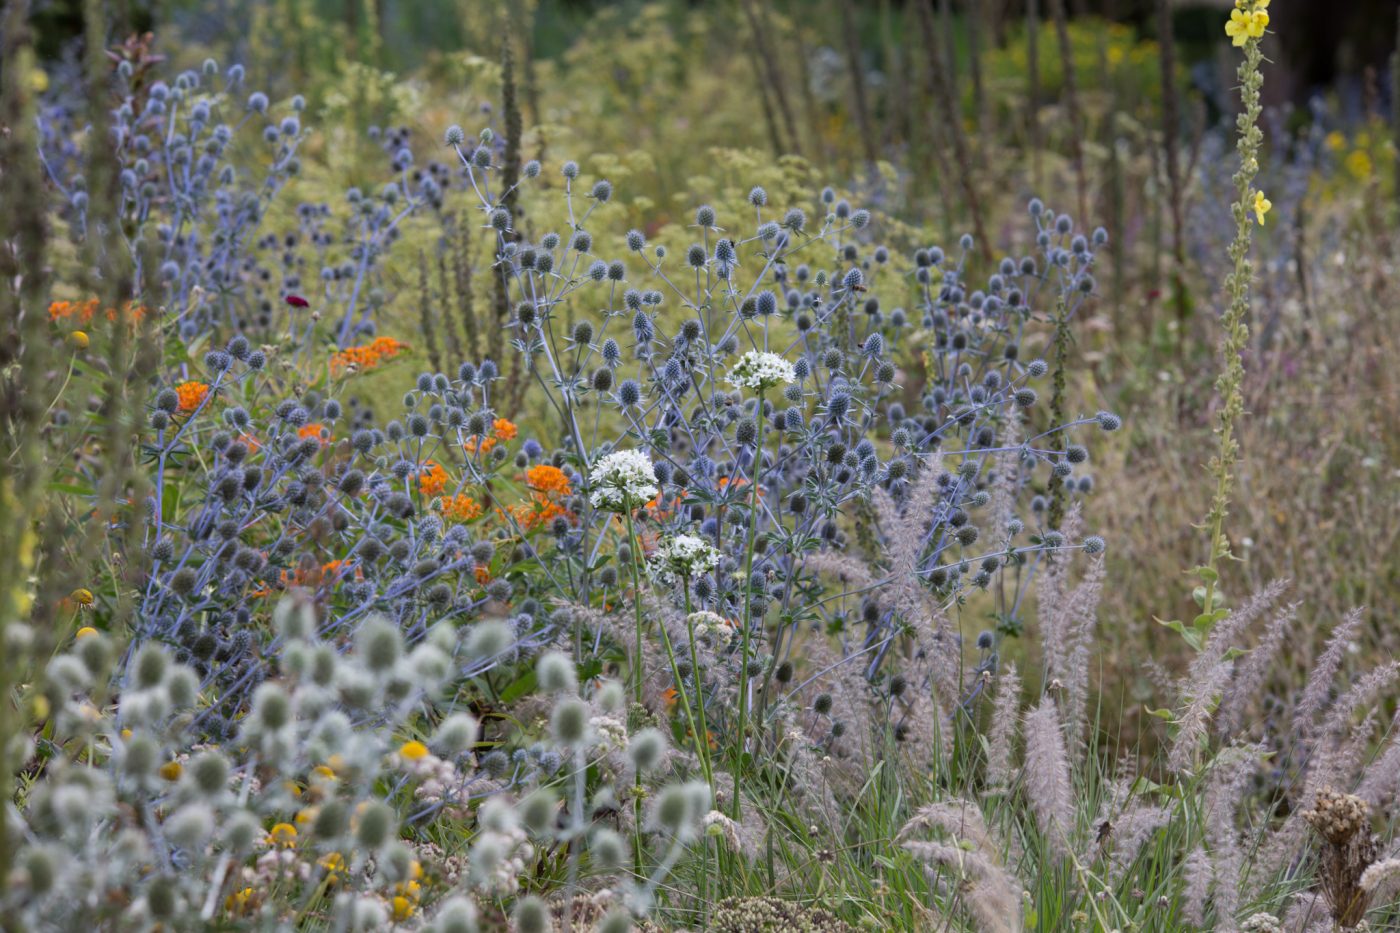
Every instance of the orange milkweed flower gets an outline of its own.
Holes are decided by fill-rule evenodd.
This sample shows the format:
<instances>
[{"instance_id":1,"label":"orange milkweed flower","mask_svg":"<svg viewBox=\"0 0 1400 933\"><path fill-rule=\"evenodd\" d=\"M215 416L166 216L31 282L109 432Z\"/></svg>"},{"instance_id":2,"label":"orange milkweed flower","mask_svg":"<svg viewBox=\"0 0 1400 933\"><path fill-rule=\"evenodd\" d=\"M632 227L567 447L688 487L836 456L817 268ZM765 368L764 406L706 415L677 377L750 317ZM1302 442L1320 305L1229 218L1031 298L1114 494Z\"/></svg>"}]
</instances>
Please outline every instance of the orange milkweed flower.
<instances>
[{"instance_id":1,"label":"orange milkweed flower","mask_svg":"<svg viewBox=\"0 0 1400 933\"><path fill-rule=\"evenodd\" d=\"M459 494L452 496L444 497L441 501L442 513L445 518L458 522L466 522L479 517L483 514L483 509L479 501L467 494Z\"/></svg>"},{"instance_id":2,"label":"orange milkweed flower","mask_svg":"<svg viewBox=\"0 0 1400 933\"><path fill-rule=\"evenodd\" d=\"M209 385L195 381L187 381L180 384L176 389L179 400L179 411L185 413L191 413L197 410L205 400L209 392Z\"/></svg>"},{"instance_id":3,"label":"orange milkweed flower","mask_svg":"<svg viewBox=\"0 0 1400 933\"><path fill-rule=\"evenodd\" d=\"M527 484L534 490L538 492L566 496L571 494L571 484L566 474L556 466L545 464L540 464L527 469L525 476Z\"/></svg>"},{"instance_id":4,"label":"orange milkweed flower","mask_svg":"<svg viewBox=\"0 0 1400 933\"><path fill-rule=\"evenodd\" d=\"M435 461L429 460L424 465L419 474L418 481L420 490L425 496L434 497L441 495L444 491L450 479L445 469Z\"/></svg>"}]
</instances>

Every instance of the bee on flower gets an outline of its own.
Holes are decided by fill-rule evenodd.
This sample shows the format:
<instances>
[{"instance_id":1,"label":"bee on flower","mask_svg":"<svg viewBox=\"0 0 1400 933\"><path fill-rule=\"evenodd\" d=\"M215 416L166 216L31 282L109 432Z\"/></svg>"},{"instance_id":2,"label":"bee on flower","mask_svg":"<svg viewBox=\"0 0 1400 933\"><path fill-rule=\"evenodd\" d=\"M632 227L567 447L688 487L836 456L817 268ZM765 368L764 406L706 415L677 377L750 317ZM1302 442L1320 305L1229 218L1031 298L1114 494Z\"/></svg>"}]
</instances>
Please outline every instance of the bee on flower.
<instances>
[{"instance_id":1,"label":"bee on flower","mask_svg":"<svg viewBox=\"0 0 1400 933\"><path fill-rule=\"evenodd\" d=\"M592 490L589 501L595 508L613 512L623 512L639 506L655 497L659 493L653 464L647 455L638 451L616 451L604 457L595 465L591 478Z\"/></svg>"},{"instance_id":2,"label":"bee on flower","mask_svg":"<svg viewBox=\"0 0 1400 933\"><path fill-rule=\"evenodd\" d=\"M747 351L730 369L726 380L738 388L760 391L795 382L797 378L795 366L780 356L771 352Z\"/></svg>"}]
</instances>

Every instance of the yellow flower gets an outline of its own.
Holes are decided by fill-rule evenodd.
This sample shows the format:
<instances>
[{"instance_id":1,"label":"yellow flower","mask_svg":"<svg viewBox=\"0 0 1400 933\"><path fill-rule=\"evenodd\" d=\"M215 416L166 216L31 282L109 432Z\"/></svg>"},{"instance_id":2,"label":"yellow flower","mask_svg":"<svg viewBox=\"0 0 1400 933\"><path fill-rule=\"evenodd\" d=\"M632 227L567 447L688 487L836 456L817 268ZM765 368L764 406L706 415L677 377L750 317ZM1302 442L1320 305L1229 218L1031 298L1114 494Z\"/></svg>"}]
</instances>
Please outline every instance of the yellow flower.
<instances>
[{"instance_id":1,"label":"yellow flower","mask_svg":"<svg viewBox=\"0 0 1400 933\"><path fill-rule=\"evenodd\" d=\"M1249 35L1254 38L1260 38L1264 35L1270 20L1268 13L1261 10L1257 10L1250 15L1248 30Z\"/></svg>"},{"instance_id":2,"label":"yellow flower","mask_svg":"<svg viewBox=\"0 0 1400 933\"><path fill-rule=\"evenodd\" d=\"M179 779L183 770L182 765L177 761L172 761L160 767L158 772L162 778L168 781L173 782Z\"/></svg>"},{"instance_id":3,"label":"yellow flower","mask_svg":"<svg viewBox=\"0 0 1400 933\"><path fill-rule=\"evenodd\" d=\"M414 761L424 758L429 754L428 748L421 742L414 740L404 743L399 750L399 755L407 760Z\"/></svg>"},{"instance_id":4,"label":"yellow flower","mask_svg":"<svg viewBox=\"0 0 1400 933\"><path fill-rule=\"evenodd\" d=\"M312 769L312 774L329 781L336 781L336 774L331 768L324 765L320 765Z\"/></svg>"},{"instance_id":5,"label":"yellow flower","mask_svg":"<svg viewBox=\"0 0 1400 933\"><path fill-rule=\"evenodd\" d=\"M89 346L90 342L89 336L84 331L78 330L70 333L70 340L77 349L85 349Z\"/></svg>"},{"instance_id":6,"label":"yellow flower","mask_svg":"<svg viewBox=\"0 0 1400 933\"><path fill-rule=\"evenodd\" d=\"M1369 154L1365 150L1355 149L1345 159L1346 168L1357 179L1364 180L1370 177L1373 169L1373 164Z\"/></svg>"},{"instance_id":7,"label":"yellow flower","mask_svg":"<svg viewBox=\"0 0 1400 933\"><path fill-rule=\"evenodd\" d=\"M75 633L75 640L80 640L87 637L93 636L98 634L98 631L94 628L90 626L83 626Z\"/></svg>"},{"instance_id":8,"label":"yellow flower","mask_svg":"<svg viewBox=\"0 0 1400 933\"><path fill-rule=\"evenodd\" d=\"M294 848L298 832L297 828L291 824L283 822L274 825L268 833L267 840L270 845L280 845L286 848Z\"/></svg>"},{"instance_id":9,"label":"yellow flower","mask_svg":"<svg viewBox=\"0 0 1400 933\"><path fill-rule=\"evenodd\" d=\"M1249 39L1252 16L1237 8L1231 12L1230 20L1225 25L1226 34L1232 39L1232 44L1236 47L1243 47Z\"/></svg>"},{"instance_id":10,"label":"yellow flower","mask_svg":"<svg viewBox=\"0 0 1400 933\"><path fill-rule=\"evenodd\" d=\"M327 880L333 884L337 882L341 873L346 870L346 864L342 855L338 852L331 852L321 858L317 863L327 871Z\"/></svg>"},{"instance_id":11,"label":"yellow flower","mask_svg":"<svg viewBox=\"0 0 1400 933\"><path fill-rule=\"evenodd\" d=\"M83 588L79 588L72 591L69 598L75 603L84 607L93 605L94 601L94 596L90 590Z\"/></svg>"},{"instance_id":12,"label":"yellow flower","mask_svg":"<svg viewBox=\"0 0 1400 933\"><path fill-rule=\"evenodd\" d=\"M397 922L405 921L411 918L414 914L415 908L412 902L407 898L403 896L395 896L392 900L392 909L393 919Z\"/></svg>"},{"instance_id":13,"label":"yellow flower","mask_svg":"<svg viewBox=\"0 0 1400 933\"><path fill-rule=\"evenodd\" d=\"M1261 226L1264 225L1264 220L1265 216L1271 208L1272 204L1270 200L1266 198L1262 191L1256 190L1252 208L1255 213L1257 221Z\"/></svg>"}]
</instances>

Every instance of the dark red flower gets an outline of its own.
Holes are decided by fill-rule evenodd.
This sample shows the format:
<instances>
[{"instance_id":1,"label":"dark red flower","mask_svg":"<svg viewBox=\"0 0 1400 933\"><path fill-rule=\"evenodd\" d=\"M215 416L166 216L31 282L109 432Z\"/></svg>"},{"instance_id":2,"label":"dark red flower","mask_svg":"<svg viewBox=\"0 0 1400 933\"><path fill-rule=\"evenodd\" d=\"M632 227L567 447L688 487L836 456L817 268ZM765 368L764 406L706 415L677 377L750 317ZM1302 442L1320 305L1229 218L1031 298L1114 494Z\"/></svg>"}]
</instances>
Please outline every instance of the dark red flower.
<instances>
[{"instance_id":1,"label":"dark red flower","mask_svg":"<svg viewBox=\"0 0 1400 933\"><path fill-rule=\"evenodd\" d=\"M298 295L293 294L289 294L284 299L287 304L293 307L300 308L305 308L309 306L309 302L304 298Z\"/></svg>"}]
</instances>

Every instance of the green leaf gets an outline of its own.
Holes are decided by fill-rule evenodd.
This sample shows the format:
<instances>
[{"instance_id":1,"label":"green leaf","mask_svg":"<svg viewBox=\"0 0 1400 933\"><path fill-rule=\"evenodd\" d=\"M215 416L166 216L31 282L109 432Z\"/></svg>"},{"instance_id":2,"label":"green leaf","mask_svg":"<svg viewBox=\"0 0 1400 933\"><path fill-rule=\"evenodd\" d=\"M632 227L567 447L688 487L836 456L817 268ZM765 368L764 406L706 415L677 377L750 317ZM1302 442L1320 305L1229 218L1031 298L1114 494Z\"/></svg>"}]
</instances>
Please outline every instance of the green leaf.
<instances>
[{"instance_id":1,"label":"green leaf","mask_svg":"<svg viewBox=\"0 0 1400 933\"><path fill-rule=\"evenodd\" d=\"M536 686L536 676L532 667L523 673L502 691L500 697L502 703L509 703L535 690Z\"/></svg>"}]
</instances>

